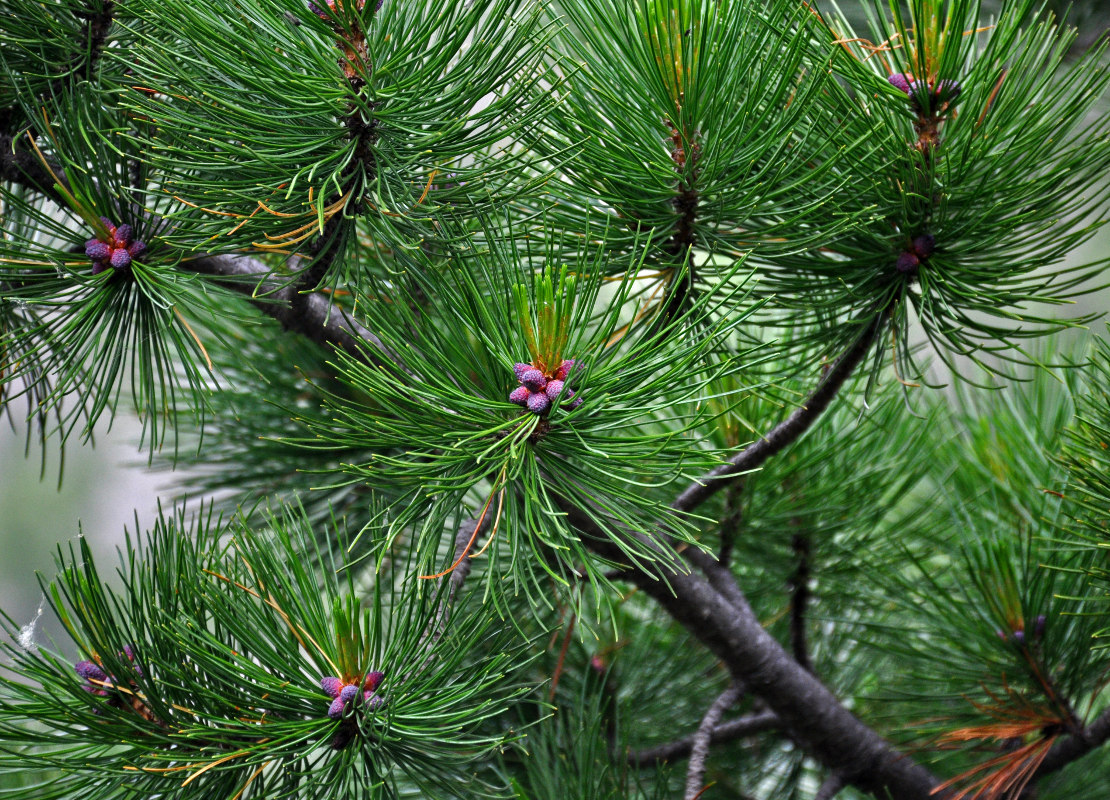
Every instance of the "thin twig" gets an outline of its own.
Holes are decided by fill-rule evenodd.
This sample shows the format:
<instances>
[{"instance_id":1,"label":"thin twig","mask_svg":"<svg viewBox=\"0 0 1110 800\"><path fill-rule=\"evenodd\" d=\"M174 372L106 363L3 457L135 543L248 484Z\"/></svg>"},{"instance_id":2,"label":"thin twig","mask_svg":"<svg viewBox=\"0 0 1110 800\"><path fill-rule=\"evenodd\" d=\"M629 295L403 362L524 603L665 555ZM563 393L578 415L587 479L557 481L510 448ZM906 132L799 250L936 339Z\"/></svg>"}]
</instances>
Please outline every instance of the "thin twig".
<instances>
[{"instance_id":1,"label":"thin twig","mask_svg":"<svg viewBox=\"0 0 1110 800\"><path fill-rule=\"evenodd\" d=\"M766 711L719 723L710 732L709 740L711 744L724 743L781 727L778 717L772 712ZM628 753L626 758L629 765L637 767L649 766L657 762L669 762L688 757L693 747L694 734L681 739Z\"/></svg>"},{"instance_id":2,"label":"thin twig","mask_svg":"<svg viewBox=\"0 0 1110 800\"><path fill-rule=\"evenodd\" d=\"M743 693L743 685L735 682L731 686L719 695L708 708L693 738L687 772L685 792L685 800L695 800L704 787L706 764L712 733L725 711L737 702Z\"/></svg>"},{"instance_id":3,"label":"thin twig","mask_svg":"<svg viewBox=\"0 0 1110 800\"><path fill-rule=\"evenodd\" d=\"M888 315L886 311L876 312L852 345L830 368L804 403L764 436L730 458L728 462L712 470L683 491L670 505L677 511L692 511L729 484L730 480L759 467L769 458L800 438L827 408L861 362L866 358L884 326Z\"/></svg>"}]
</instances>

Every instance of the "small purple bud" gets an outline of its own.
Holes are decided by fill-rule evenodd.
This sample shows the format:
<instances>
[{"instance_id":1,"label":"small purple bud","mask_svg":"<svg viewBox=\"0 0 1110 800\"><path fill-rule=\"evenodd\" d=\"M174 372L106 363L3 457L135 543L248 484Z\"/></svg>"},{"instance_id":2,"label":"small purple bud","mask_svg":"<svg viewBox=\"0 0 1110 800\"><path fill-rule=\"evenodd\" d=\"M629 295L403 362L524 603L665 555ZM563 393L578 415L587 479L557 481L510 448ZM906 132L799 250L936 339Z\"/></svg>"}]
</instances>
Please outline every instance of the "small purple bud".
<instances>
[{"instance_id":1,"label":"small purple bud","mask_svg":"<svg viewBox=\"0 0 1110 800\"><path fill-rule=\"evenodd\" d=\"M380 710L385 704L387 700L383 697L370 692L366 692L364 696L365 705L367 705L368 711L372 712Z\"/></svg>"},{"instance_id":2,"label":"small purple bud","mask_svg":"<svg viewBox=\"0 0 1110 800\"><path fill-rule=\"evenodd\" d=\"M98 240L90 240L86 245L85 254L91 259L95 261L102 261L109 258L112 252L112 248L107 244Z\"/></svg>"},{"instance_id":3,"label":"small purple bud","mask_svg":"<svg viewBox=\"0 0 1110 800\"><path fill-rule=\"evenodd\" d=\"M533 394L528 398L527 407L531 412L537 415L544 415L550 408L551 402L545 394L537 392Z\"/></svg>"},{"instance_id":4,"label":"small purple bud","mask_svg":"<svg viewBox=\"0 0 1110 800\"><path fill-rule=\"evenodd\" d=\"M110 234L114 235L116 231L116 227L108 218L101 216L99 219L105 226L108 230Z\"/></svg>"},{"instance_id":5,"label":"small purple bud","mask_svg":"<svg viewBox=\"0 0 1110 800\"><path fill-rule=\"evenodd\" d=\"M1024 644L1025 635L1023 630L1018 630L1013 632L1012 637L1015 642L1019 644Z\"/></svg>"},{"instance_id":6,"label":"small purple bud","mask_svg":"<svg viewBox=\"0 0 1110 800\"><path fill-rule=\"evenodd\" d=\"M372 671L367 673L363 683L363 688L364 690L372 693L379 687L385 676L385 673L381 671Z\"/></svg>"},{"instance_id":7,"label":"small purple bud","mask_svg":"<svg viewBox=\"0 0 1110 800\"><path fill-rule=\"evenodd\" d=\"M527 363L519 362L514 364L513 371L515 376L518 381L523 382L524 375L528 372L534 369L533 365Z\"/></svg>"},{"instance_id":8,"label":"small purple bud","mask_svg":"<svg viewBox=\"0 0 1110 800\"><path fill-rule=\"evenodd\" d=\"M1039 640L1043 635L1046 627L1047 617L1043 614L1036 617L1034 625L1034 637Z\"/></svg>"},{"instance_id":9,"label":"small purple bud","mask_svg":"<svg viewBox=\"0 0 1110 800\"><path fill-rule=\"evenodd\" d=\"M576 362L572 359L568 359L563 361L559 367L555 372L553 376L555 380L566 381L568 376L574 367Z\"/></svg>"},{"instance_id":10,"label":"small purple bud","mask_svg":"<svg viewBox=\"0 0 1110 800\"><path fill-rule=\"evenodd\" d=\"M112 251L110 259L111 266L116 269L125 269L131 265L131 257L127 250L122 248L117 248Z\"/></svg>"},{"instance_id":11,"label":"small purple bud","mask_svg":"<svg viewBox=\"0 0 1110 800\"><path fill-rule=\"evenodd\" d=\"M902 273L909 273L916 269L920 264L920 260L916 254L909 252L904 252L899 255L895 265L897 270Z\"/></svg>"},{"instance_id":12,"label":"small purple bud","mask_svg":"<svg viewBox=\"0 0 1110 800\"><path fill-rule=\"evenodd\" d=\"M912 96L917 95L920 91L924 91L928 92L928 83L923 80L915 80L908 83L907 91Z\"/></svg>"},{"instance_id":13,"label":"small purple bud","mask_svg":"<svg viewBox=\"0 0 1110 800\"><path fill-rule=\"evenodd\" d=\"M339 700L346 704L350 702L359 695L360 690L359 687L353 684L346 684L340 691L337 700Z\"/></svg>"},{"instance_id":14,"label":"small purple bud","mask_svg":"<svg viewBox=\"0 0 1110 800\"><path fill-rule=\"evenodd\" d=\"M548 399L554 402L559 395L563 390L565 383L561 380L552 380L547 383L544 391Z\"/></svg>"},{"instance_id":15,"label":"small purple bud","mask_svg":"<svg viewBox=\"0 0 1110 800\"><path fill-rule=\"evenodd\" d=\"M893 86L906 94L910 94L910 86L904 74L900 73L889 75L887 81Z\"/></svg>"},{"instance_id":16,"label":"small purple bud","mask_svg":"<svg viewBox=\"0 0 1110 800\"><path fill-rule=\"evenodd\" d=\"M342 698L338 697L332 701L328 709L327 716L332 719L337 719L341 718L344 712L346 705L345 701Z\"/></svg>"},{"instance_id":17,"label":"small purple bud","mask_svg":"<svg viewBox=\"0 0 1110 800\"><path fill-rule=\"evenodd\" d=\"M929 233L916 237L913 241L912 245L914 253L921 259L927 258L934 252L935 246L935 237Z\"/></svg>"},{"instance_id":18,"label":"small purple bud","mask_svg":"<svg viewBox=\"0 0 1110 800\"><path fill-rule=\"evenodd\" d=\"M382 7L384 3L384 0L378 0L378 1L375 7L375 13L381 10Z\"/></svg>"},{"instance_id":19,"label":"small purple bud","mask_svg":"<svg viewBox=\"0 0 1110 800\"><path fill-rule=\"evenodd\" d=\"M76 673L82 678L88 681L108 682L108 676L100 666L94 662L86 660L77 663L74 668Z\"/></svg>"},{"instance_id":20,"label":"small purple bud","mask_svg":"<svg viewBox=\"0 0 1110 800\"><path fill-rule=\"evenodd\" d=\"M523 406L527 404L528 399L532 394L528 388L524 386L520 386L513 390L510 394L508 398L510 402Z\"/></svg>"},{"instance_id":21,"label":"small purple bud","mask_svg":"<svg viewBox=\"0 0 1110 800\"><path fill-rule=\"evenodd\" d=\"M575 392L569 389L565 397L564 407L568 407L573 410L579 407L583 402L581 397L575 396Z\"/></svg>"},{"instance_id":22,"label":"small purple bud","mask_svg":"<svg viewBox=\"0 0 1110 800\"><path fill-rule=\"evenodd\" d=\"M122 224L114 232L113 237L117 247L126 247L131 241L133 231L131 226L127 224Z\"/></svg>"},{"instance_id":23,"label":"small purple bud","mask_svg":"<svg viewBox=\"0 0 1110 800\"><path fill-rule=\"evenodd\" d=\"M539 370L531 369L524 373L521 379L521 383L533 392L542 392L546 386L547 380Z\"/></svg>"},{"instance_id":24,"label":"small purple bud","mask_svg":"<svg viewBox=\"0 0 1110 800\"><path fill-rule=\"evenodd\" d=\"M146 249L146 244L142 241L134 241L127 247L127 251L133 259L142 255Z\"/></svg>"},{"instance_id":25,"label":"small purple bud","mask_svg":"<svg viewBox=\"0 0 1110 800\"><path fill-rule=\"evenodd\" d=\"M328 676L320 679L320 686L326 694L333 698L338 697L343 686L343 682L337 677Z\"/></svg>"},{"instance_id":26,"label":"small purple bud","mask_svg":"<svg viewBox=\"0 0 1110 800\"><path fill-rule=\"evenodd\" d=\"M934 91L937 97L943 100L950 100L955 98L963 91L957 81L950 79L944 79L938 83Z\"/></svg>"}]
</instances>

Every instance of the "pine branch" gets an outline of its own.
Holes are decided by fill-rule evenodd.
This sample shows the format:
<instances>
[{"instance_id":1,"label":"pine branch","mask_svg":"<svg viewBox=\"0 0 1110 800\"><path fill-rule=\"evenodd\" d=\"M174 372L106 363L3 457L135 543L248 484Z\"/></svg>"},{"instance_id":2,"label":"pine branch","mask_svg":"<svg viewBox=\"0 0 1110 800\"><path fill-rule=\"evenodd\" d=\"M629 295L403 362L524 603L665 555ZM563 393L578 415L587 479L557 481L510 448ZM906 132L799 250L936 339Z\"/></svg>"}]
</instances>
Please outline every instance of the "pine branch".
<instances>
[{"instance_id":1,"label":"pine branch","mask_svg":"<svg viewBox=\"0 0 1110 800\"><path fill-rule=\"evenodd\" d=\"M709 732L709 744L717 744L731 741L774 729L781 727L778 717L772 712L762 712L716 724ZM666 762L688 757L691 753L695 739L695 734L671 742L635 751L630 751L627 755L627 761L631 766L640 767L649 766L656 762Z\"/></svg>"},{"instance_id":2,"label":"pine branch","mask_svg":"<svg viewBox=\"0 0 1110 800\"><path fill-rule=\"evenodd\" d=\"M1098 716L1092 724L1083 729L1082 736L1070 735L1061 737L1044 758L1034 775L1033 782L1044 776L1060 770L1069 764L1083 757L1110 740L1110 706Z\"/></svg>"},{"instance_id":3,"label":"pine branch","mask_svg":"<svg viewBox=\"0 0 1110 800\"><path fill-rule=\"evenodd\" d=\"M43 195L52 202L60 206L65 206L63 194L54 186L58 181L64 182L64 174L60 168L55 166L53 173L38 158L34 153L16 149L16 137L6 133L0 133L0 180L25 186Z\"/></svg>"},{"instance_id":4,"label":"pine branch","mask_svg":"<svg viewBox=\"0 0 1110 800\"><path fill-rule=\"evenodd\" d=\"M714 469L686 489L670 504L677 511L692 511L729 484L729 480L759 467L769 458L799 439L829 406L839 391L870 352L888 318L889 309L876 314L851 347L835 362L803 404L763 437L730 458L728 463Z\"/></svg>"},{"instance_id":5,"label":"pine branch","mask_svg":"<svg viewBox=\"0 0 1110 800\"><path fill-rule=\"evenodd\" d=\"M795 534L791 543L798 560L797 567L790 580L793 592L790 607L791 631L791 646L796 661L808 671L813 671L806 642L806 611L810 593L808 584L810 575L809 561L811 549L808 537L802 534Z\"/></svg>"},{"instance_id":6,"label":"pine branch","mask_svg":"<svg viewBox=\"0 0 1110 800\"><path fill-rule=\"evenodd\" d=\"M625 530L625 537L636 540L636 548L650 550L656 560L650 565L639 566L631 562L619 546L596 526L591 517L579 508L565 504L562 509L587 544L599 556L630 569L628 578L725 663L734 677L771 708L792 740L824 765L845 775L845 780L860 789L883 797L885 792L902 800L942 800L946 795L930 791L938 783L935 777L852 714L817 678L800 666L764 628L738 587L722 592L716 585L726 585L713 570L714 583L688 571L686 564L645 534Z\"/></svg>"},{"instance_id":7,"label":"pine branch","mask_svg":"<svg viewBox=\"0 0 1110 800\"><path fill-rule=\"evenodd\" d=\"M740 481L732 483L726 495L725 508L725 515L721 522L720 543L717 560L721 565L727 568L731 563L735 540L741 526L743 511L741 504L742 485Z\"/></svg>"},{"instance_id":8,"label":"pine branch","mask_svg":"<svg viewBox=\"0 0 1110 800\"><path fill-rule=\"evenodd\" d=\"M693 737L686 779L685 800L695 800L702 791L711 736L720 719L728 708L737 702L743 692L743 686L735 682L716 698L707 710Z\"/></svg>"},{"instance_id":9,"label":"pine branch","mask_svg":"<svg viewBox=\"0 0 1110 800\"><path fill-rule=\"evenodd\" d=\"M826 778L819 788L813 800L833 800L845 786L845 782L838 773L833 773Z\"/></svg>"}]
</instances>

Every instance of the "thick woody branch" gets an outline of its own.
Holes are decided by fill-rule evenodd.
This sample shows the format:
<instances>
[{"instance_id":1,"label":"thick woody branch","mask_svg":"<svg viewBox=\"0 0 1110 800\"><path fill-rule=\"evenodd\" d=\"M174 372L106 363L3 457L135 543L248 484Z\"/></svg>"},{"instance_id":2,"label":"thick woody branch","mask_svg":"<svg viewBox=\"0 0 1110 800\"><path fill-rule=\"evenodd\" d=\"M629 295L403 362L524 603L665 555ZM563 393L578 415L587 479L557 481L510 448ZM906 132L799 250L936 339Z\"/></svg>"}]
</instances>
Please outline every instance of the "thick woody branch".
<instances>
[{"instance_id":1,"label":"thick woody branch","mask_svg":"<svg viewBox=\"0 0 1110 800\"><path fill-rule=\"evenodd\" d=\"M806 635L806 614L810 592L809 588L810 568L810 540L803 534L795 534L791 545L798 560L796 569L790 580L792 591L790 607L791 644L795 659L802 667L812 672L812 666L809 656Z\"/></svg>"},{"instance_id":2,"label":"thick woody branch","mask_svg":"<svg viewBox=\"0 0 1110 800\"><path fill-rule=\"evenodd\" d=\"M53 175L33 152L16 148L16 138L7 133L0 133L0 180L25 186L37 192L56 204L64 206L64 197L55 186L57 180L54 174L61 175L60 167Z\"/></svg>"},{"instance_id":3,"label":"thick woody branch","mask_svg":"<svg viewBox=\"0 0 1110 800\"><path fill-rule=\"evenodd\" d=\"M1070 735L1062 737L1056 742L1042 761L1034 776L1034 781L1046 775L1057 771L1086 755L1110 740L1110 706L1097 717L1093 723L1085 728L1080 736Z\"/></svg>"},{"instance_id":4,"label":"thick woody branch","mask_svg":"<svg viewBox=\"0 0 1110 800\"><path fill-rule=\"evenodd\" d=\"M839 774L833 773L823 782L813 800L832 800L838 795L845 785L844 781Z\"/></svg>"},{"instance_id":5,"label":"thick woody branch","mask_svg":"<svg viewBox=\"0 0 1110 800\"><path fill-rule=\"evenodd\" d=\"M773 712L762 712L716 724L709 732L709 744L719 744L750 736L780 727L779 720ZM627 758L628 764L638 767L649 766L656 762L668 762L687 757L691 754L695 737L691 735L674 741L648 748L629 752Z\"/></svg>"},{"instance_id":6,"label":"thick woody branch","mask_svg":"<svg viewBox=\"0 0 1110 800\"><path fill-rule=\"evenodd\" d=\"M850 712L816 677L799 665L764 628L737 587L726 597L709 579L688 571L687 564L643 533L628 531L623 535L638 540L638 548L653 551L655 563L642 569L631 565L623 550L595 525L591 517L578 508L567 505L563 509L570 523L580 530L587 545L603 558L628 567L630 579L725 663L737 681L766 703L793 741L828 768L844 775L847 782L879 797L892 796L904 800L941 800L948 795L931 791L938 781L925 769L899 751Z\"/></svg>"},{"instance_id":7,"label":"thick woody branch","mask_svg":"<svg viewBox=\"0 0 1110 800\"><path fill-rule=\"evenodd\" d=\"M763 437L735 455L726 463L712 470L686 489L670 505L678 511L692 511L729 484L731 479L757 468L770 458L800 438L828 407L839 391L870 352L887 319L886 312L876 312L854 343L832 366L803 404Z\"/></svg>"},{"instance_id":8,"label":"thick woody branch","mask_svg":"<svg viewBox=\"0 0 1110 800\"><path fill-rule=\"evenodd\" d=\"M695 800L703 789L707 757L709 752L711 734L722 716L742 696L743 688L739 683L734 683L717 697L707 710L693 738L687 773L685 791L685 800Z\"/></svg>"}]
</instances>

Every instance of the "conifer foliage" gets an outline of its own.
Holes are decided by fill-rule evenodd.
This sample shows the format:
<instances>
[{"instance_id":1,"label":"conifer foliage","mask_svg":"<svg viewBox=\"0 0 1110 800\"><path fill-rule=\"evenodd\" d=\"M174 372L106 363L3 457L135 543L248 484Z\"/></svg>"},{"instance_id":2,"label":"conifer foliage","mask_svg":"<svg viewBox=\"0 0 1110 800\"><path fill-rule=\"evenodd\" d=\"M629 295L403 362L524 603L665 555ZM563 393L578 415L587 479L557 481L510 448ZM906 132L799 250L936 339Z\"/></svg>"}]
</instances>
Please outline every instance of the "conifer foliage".
<instances>
[{"instance_id":1,"label":"conifer foliage","mask_svg":"<svg viewBox=\"0 0 1110 800\"><path fill-rule=\"evenodd\" d=\"M7 617L0 687L0 796L47 798L818 798L1042 800L1110 795L1108 671L1110 504L1110 348L1053 335L1094 319L1065 305L1105 284L1106 260L1084 263L1075 252L1106 223L1110 144L1105 38L1077 33L1031 0L869 0L855 5L795 0L0 0L0 409L46 452L120 412L138 415L151 468L174 468L179 490L151 532L131 534L113 583L83 542L60 550L46 600L72 641L45 646Z\"/></svg>"}]
</instances>

